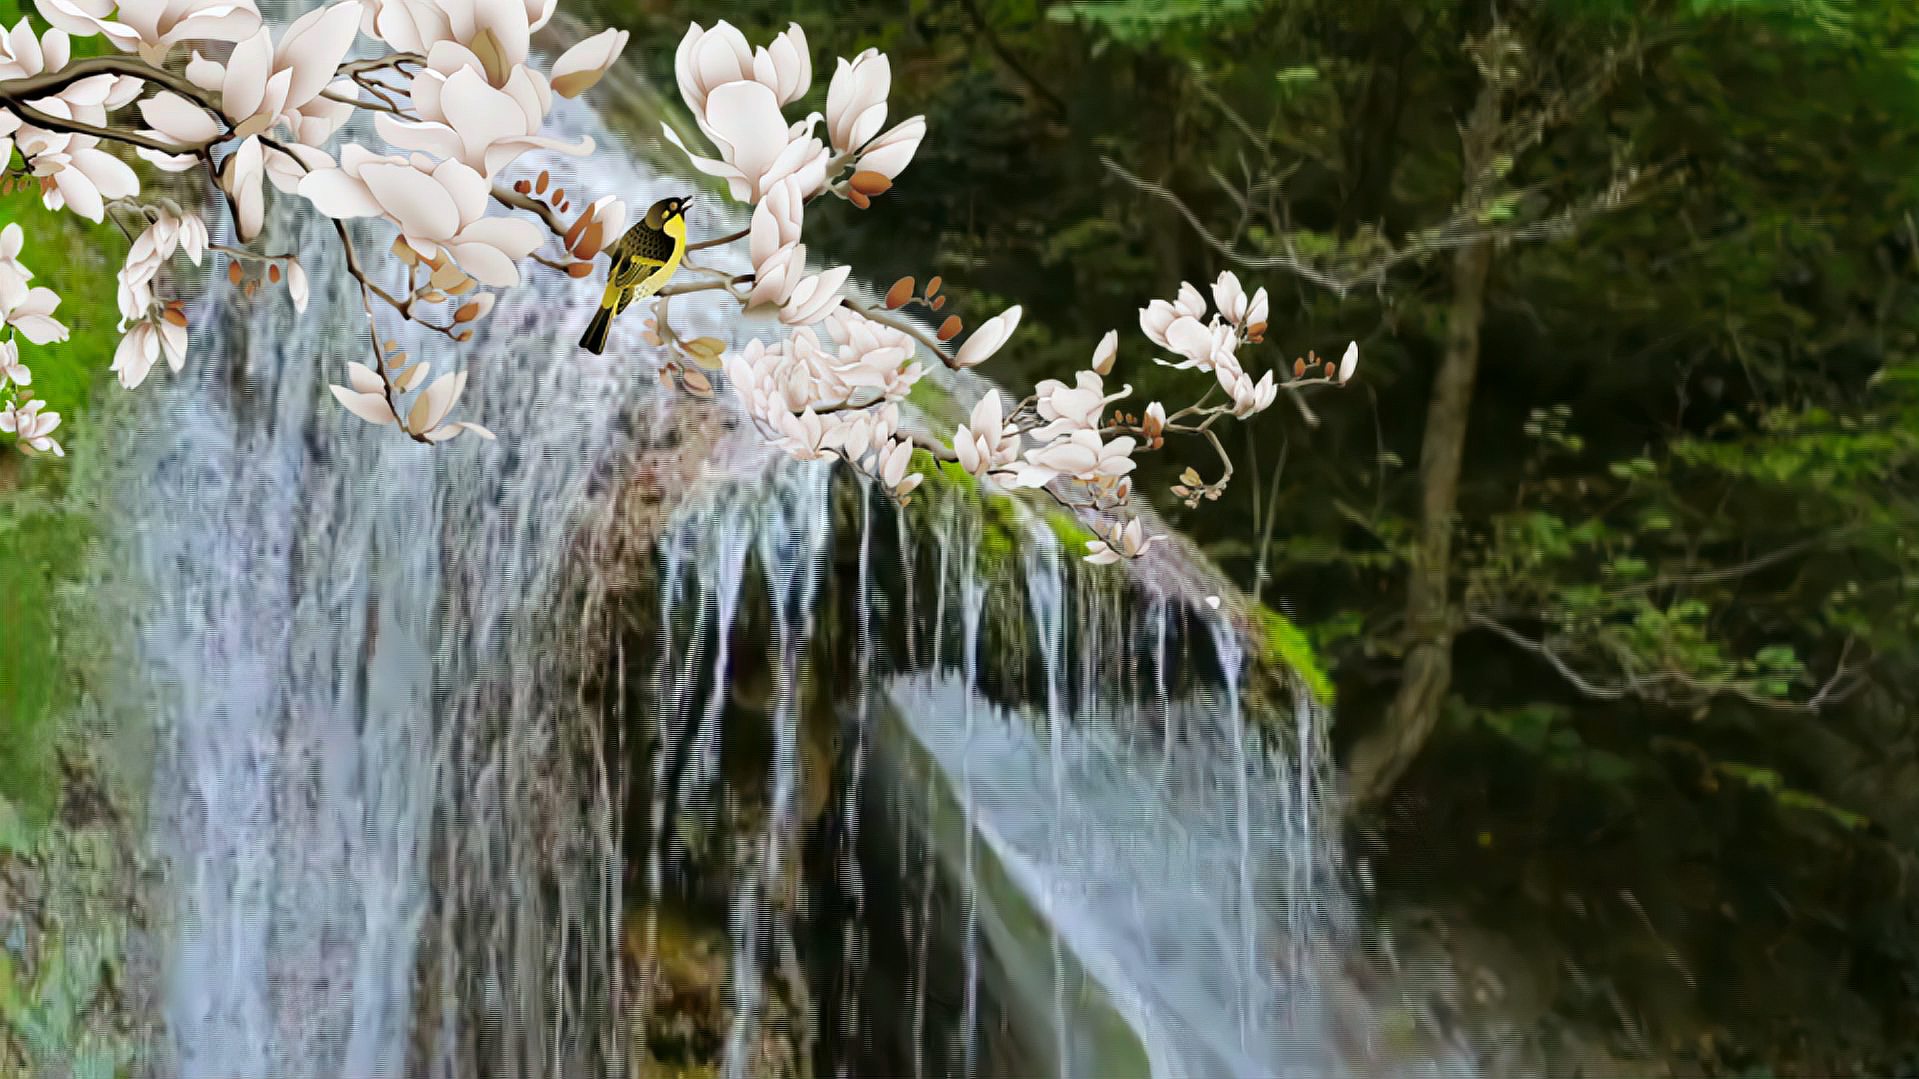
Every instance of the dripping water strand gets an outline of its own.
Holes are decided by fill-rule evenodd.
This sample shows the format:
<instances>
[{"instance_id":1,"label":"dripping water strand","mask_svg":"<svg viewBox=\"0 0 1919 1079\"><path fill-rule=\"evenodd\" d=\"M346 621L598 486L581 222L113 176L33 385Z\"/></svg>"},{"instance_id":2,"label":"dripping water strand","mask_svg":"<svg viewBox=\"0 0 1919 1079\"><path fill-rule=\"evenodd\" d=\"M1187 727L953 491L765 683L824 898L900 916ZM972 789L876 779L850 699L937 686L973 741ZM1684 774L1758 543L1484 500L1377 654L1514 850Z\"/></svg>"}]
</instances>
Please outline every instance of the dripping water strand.
<instances>
[{"instance_id":1,"label":"dripping water strand","mask_svg":"<svg viewBox=\"0 0 1919 1079\"><path fill-rule=\"evenodd\" d=\"M722 1063L728 1079L747 1079L765 1007L762 949L783 939L791 904L798 898L786 887L784 855L794 840L794 805L800 774L798 743L802 704L799 698L801 654L811 635L813 601L819 584L828 527L826 500L829 468L780 464L773 497L760 503L767 511L754 528L758 556L767 588L778 650L773 715L774 754L769 769L769 801L766 825L759 839L757 866L747 874L734 904L734 1014Z\"/></svg>"},{"instance_id":2,"label":"dripping water strand","mask_svg":"<svg viewBox=\"0 0 1919 1079\"><path fill-rule=\"evenodd\" d=\"M849 1079L860 1036L860 999L864 970L865 891L859 856L860 810L872 707L870 680L874 666L871 605L872 492L868 484L860 485L861 518L856 607L857 675L859 683L855 690L855 724L849 776L842 804L845 823L842 876L851 910L843 929L840 999L842 1008L842 1056L838 1066L838 1079Z\"/></svg>"},{"instance_id":3,"label":"dripping water strand","mask_svg":"<svg viewBox=\"0 0 1919 1079\"><path fill-rule=\"evenodd\" d=\"M970 535L963 538L962 549L967 552L962 569L962 659L964 683L967 689L964 705L964 739L967 745L961 759L962 810L964 823L962 865L964 917L962 950L964 969L962 1013L962 1079L976 1079L980 980L978 907L973 762L970 744L974 733L975 705L980 692L979 677L980 625L987 583L977 576L975 564L976 540Z\"/></svg>"}]
</instances>

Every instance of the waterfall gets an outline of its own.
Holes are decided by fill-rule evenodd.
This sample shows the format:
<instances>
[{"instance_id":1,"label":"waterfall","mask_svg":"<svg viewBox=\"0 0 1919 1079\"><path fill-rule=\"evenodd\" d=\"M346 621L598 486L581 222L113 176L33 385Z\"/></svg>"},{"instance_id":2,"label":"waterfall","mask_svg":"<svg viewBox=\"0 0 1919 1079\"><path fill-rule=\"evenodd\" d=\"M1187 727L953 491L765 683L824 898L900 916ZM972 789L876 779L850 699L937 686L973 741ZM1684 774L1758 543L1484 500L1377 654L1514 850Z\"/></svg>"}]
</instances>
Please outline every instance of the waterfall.
<instances>
[{"instance_id":1,"label":"waterfall","mask_svg":"<svg viewBox=\"0 0 1919 1079\"><path fill-rule=\"evenodd\" d=\"M581 1074L612 992L622 898L611 778L582 769L598 732L579 707L567 647L594 616L593 537L603 535L630 408L650 375L629 337L600 361L573 347L592 284L533 269L463 348L386 317L381 328L419 358L447 357L472 375L461 409L503 436L427 448L351 418L324 389L369 352L356 288L342 267L329 224L282 197L268 241L302 253L313 280L312 311L297 318L281 289L246 297L217 274L195 314L193 359L177 378L159 371L142 390L141 420L118 450L117 525L155 599L134 630L163 740L153 813L171 909L165 1008L170 1069L186 1079ZM522 163L582 192L614 191L642 207L683 185L649 176L582 104L563 102L554 122L566 136L591 135L611 153ZM674 316L687 331L734 336L716 305L678 304ZM383 251L386 238L368 230L363 250Z\"/></svg>"},{"instance_id":2,"label":"waterfall","mask_svg":"<svg viewBox=\"0 0 1919 1079\"><path fill-rule=\"evenodd\" d=\"M637 442L675 418L628 319L604 361L573 347L593 284L533 271L456 354L472 378L461 412L502 434L428 449L346 415L324 390L367 345L358 299L325 223L282 199L270 236L307 260L315 313L299 320L275 289L250 298L218 278L195 312L193 364L142 389L141 420L116 447L114 515L154 600L131 627L162 745L151 820L165 870L165 1041L153 1072L183 1079L643 1075L665 988L666 910L692 896L723 911L722 1028L710 1055L726 1079L812 1073L816 1061L857 1079L860 1060L900 1043L898 1071L927 1079L1004 1078L1010 1059L1077 1079L1251 1079L1360 1074L1334 1029L1360 1020L1324 980L1351 935L1330 832L1323 720L1310 700L1254 702L1239 634L1186 583L1088 577L1046 524L1018 509L1013 553L988 566L979 504L929 484L909 512L843 470L780 459L749 429L722 436L647 551L645 711L612 713L583 689L613 657L615 589L621 489ZM620 193L635 207L686 188L614 153L620 141L581 103L563 103L554 127L602 143L594 158L526 158L571 191ZM687 297L672 304L678 331L736 341L756 331L735 313ZM448 355L427 330L382 324L420 359ZM619 957L638 915L637 985ZM812 901L823 895L846 915L830 925Z\"/></svg>"}]
</instances>

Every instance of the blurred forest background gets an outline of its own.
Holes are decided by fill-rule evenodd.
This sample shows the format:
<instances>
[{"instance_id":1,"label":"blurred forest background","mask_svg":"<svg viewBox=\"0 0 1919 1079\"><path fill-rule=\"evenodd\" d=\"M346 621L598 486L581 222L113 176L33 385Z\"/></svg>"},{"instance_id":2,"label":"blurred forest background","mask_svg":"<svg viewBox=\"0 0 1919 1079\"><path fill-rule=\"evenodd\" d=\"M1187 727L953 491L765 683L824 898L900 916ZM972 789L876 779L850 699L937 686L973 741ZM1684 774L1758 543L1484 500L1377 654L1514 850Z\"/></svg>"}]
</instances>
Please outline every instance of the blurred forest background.
<instances>
[{"instance_id":1,"label":"blurred forest background","mask_svg":"<svg viewBox=\"0 0 1919 1079\"><path fill-rule=\"evenodd\" d=\"M926 113L931 130L907 182L868 211L823 221L822 247L872 278L938 274L969 323L1017 301L1027 317L991 373L1014 390L1082 367L1102 332L1122 328L1120 369L1140 402L1193 385L1191 374L1152 366L1133 327L1142 304L1230 268L1274 295L1266 355L1276 367L1359 340L1364 363L1354 387L1281 401L1228 444L1240 471L1224 499L1188 512L1165 492L1182 467L1214 468L1203 444L1153 457L1140 488L1257 596L1301 627L1336 688L1334 736L1350 781L1353 846L1384 922L1438 927L1498 975L1467 988L1538 1031L1597 1031L1655 1072L1755 1076L1919 1075L1919 919L1910 872L1919 843L1919 549L1919 0L1285 0L727 0L594 0L591 18L635 31L628 59L671 88L673 48L689 20L731 19L755 41L795 20L806 26L821 79L831 58L876 45L894 57L894 114ZM52 746L23 724L64 691L46 632L80 538L58 513L58 467L0 460L0 610L10 629L0 680L0 795L47 806ZM85 429L84 401L111 345L67 348L92 375L36 362L36 389ZM69 300L111 296L111 269L40 259ZM110 299L93 317L62 308L77 337L111 330ZM42 213L14 197L8 219Z\"/></svg>"},{"instance_id":2,"label":"blurred forest background","mask_svg":"<svg viewBox=\"0 0 1919 1079\"><path fill-rule=\"evenodd\" d=\"M1919 1070L1919 934L1909 873L1919 841L1919 742L1915 714L1919 515L1919 4L1796 0L1324 0L761 0L724 4L652 0L603 13L659 47L634 52L664 86L686 22L725 16L757 41L794 19L807 27L817 66L872 45L894 57L894 112L930 119L913 179L830 237L874 282L939 273L969 320L1019 301L1027 319L992 373L1017 390L1083 365L1100 333L1124 327L1120 371L1143 402L1191 378L1150 364L1133 328L1142 303L1230 268L1273 291L1270 363L1362 345L1362 379L1350 390L1278 403L1230 447L1241 471L1224 500L1187 512L1165 490L1184 465L1211 471L1204 444L1154 460L1143 487L1250 590L1303 627L1337 687L1336 736L1355 799L1354 837L1386 919L1438 921L1508 957L1492 993L1540 1024L1601 1030L1652 1070L1741 1075L1895 1075Z\"/></svg>"}]
</instances>

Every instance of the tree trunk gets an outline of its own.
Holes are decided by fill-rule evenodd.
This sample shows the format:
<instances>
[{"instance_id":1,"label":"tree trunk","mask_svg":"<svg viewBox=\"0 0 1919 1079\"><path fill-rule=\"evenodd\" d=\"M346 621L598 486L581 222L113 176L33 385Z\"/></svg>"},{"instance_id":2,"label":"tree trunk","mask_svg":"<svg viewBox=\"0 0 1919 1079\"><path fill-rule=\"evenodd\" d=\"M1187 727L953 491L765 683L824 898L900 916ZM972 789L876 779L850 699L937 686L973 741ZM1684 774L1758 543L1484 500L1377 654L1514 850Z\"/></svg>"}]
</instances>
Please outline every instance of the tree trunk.
<instances>
[{"instance_id":1,"label":"tree trunk","mask_svg":"<svg viewBox=\"0 0 1919 1079\"><path fill-rule=\"evenodd\" d=\"M1409 569L1406 614L1407 646L1400 685L1383 727L1356 745L1349 770L1349 805L1372 804L1388 794L1425 743L1435 725L1450 687L1455 615L1450 597L1451 546L1464 446L1479 356L1486 286L1493 255L1491 242L1483 241L1461 248L1455 256L1445 352L1433 389L1419 462L1422 496L1418 541Z\"/></svg>"}]
</instances>

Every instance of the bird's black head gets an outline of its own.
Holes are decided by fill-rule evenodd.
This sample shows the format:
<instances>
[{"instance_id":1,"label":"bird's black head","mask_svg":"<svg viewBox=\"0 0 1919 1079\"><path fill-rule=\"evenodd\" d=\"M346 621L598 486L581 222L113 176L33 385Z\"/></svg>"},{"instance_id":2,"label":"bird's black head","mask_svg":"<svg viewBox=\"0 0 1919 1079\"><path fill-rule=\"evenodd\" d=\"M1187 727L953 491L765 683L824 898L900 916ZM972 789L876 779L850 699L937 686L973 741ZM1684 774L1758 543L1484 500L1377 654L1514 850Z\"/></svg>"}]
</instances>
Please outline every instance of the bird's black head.
<instances>
[{"instance_id":1,"label":"bird's black head","mask_svg":"<svg viewBox=\"0 0 1919 1079\"><path fill-rule=\"evenodd\" d=\"M685 197L670 197L657 201L647 212L645 221L648 226L657 229L662 227L672 218L683 217L694 196Z\"/></svg>"}]
</instances>

